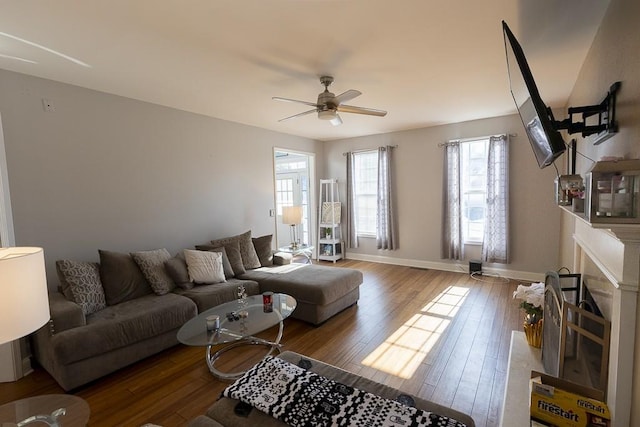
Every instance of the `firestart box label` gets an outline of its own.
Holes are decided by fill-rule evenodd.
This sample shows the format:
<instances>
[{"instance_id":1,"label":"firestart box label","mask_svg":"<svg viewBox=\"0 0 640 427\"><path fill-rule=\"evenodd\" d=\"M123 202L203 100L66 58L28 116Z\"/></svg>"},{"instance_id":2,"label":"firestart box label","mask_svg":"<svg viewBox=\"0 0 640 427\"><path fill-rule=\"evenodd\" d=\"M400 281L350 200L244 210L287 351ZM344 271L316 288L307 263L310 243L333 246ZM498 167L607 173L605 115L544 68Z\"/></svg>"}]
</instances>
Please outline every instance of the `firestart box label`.
<instances>
[{"instance_id":1,"label":"firestart box label","mask_svg":"<svg viewBox=\"0 0 640 427\"><path fill-rule=\"evenodd\" d=\"M534 378L531 383L531 395L530 414L532 421L536 421L540 424L531 424L538 425L562 427L611 427L611 418L609 410L606 404L598 400L587 398L567 390L542 383L540 378ZM568 384L566 388L571 388Z\"/></svg>"}]
</instances>

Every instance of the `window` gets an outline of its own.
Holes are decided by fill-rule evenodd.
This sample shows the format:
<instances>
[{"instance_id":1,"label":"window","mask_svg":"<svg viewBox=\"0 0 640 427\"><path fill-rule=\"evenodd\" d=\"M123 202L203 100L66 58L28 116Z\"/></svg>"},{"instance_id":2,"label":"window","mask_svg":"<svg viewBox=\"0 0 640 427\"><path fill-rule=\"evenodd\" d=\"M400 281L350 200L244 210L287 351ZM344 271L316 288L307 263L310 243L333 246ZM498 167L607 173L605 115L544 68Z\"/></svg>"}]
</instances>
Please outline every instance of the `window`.
<instances>
[{"instance_id":1,"label":"window","mask_svg":"<svg viewBox=\"0 0 640 427\"><path fill-rule=\"evenodd\" d=\"M460 142L460 173L462 225L462 236L464 244L482 244L485 226L487 191L487 171L489 138Z\"/></svg>"},{"instance_id":2,"label":"window","mask_svg":"<svg viewBox=\"0 0 640 427\"><path fill-rule=\"evenodd\" d=\"M441 254L443 259L464 260L465 244L476 244L482 246L482 260L488 262L508 263L510 258L509 253L509 143L507 135L497 135L484 138L469 139L464 141L451 141L445 144L444 157L445 165L443 178L444 182L443 207L443 226Z\"/></svg>"},{"instance_id":3,"label":"window","mask_svg":"<svg viewBox=\"0 0 640 427\"><path fill-rule=\"evenodd\" d=\"M355 220L357 224L358 235L366 237L376 237L377 194L378 180L378 153L375 149L371 151L353 153L355 162L354 168L355 188Z\"/></svg>"}]
</instances>

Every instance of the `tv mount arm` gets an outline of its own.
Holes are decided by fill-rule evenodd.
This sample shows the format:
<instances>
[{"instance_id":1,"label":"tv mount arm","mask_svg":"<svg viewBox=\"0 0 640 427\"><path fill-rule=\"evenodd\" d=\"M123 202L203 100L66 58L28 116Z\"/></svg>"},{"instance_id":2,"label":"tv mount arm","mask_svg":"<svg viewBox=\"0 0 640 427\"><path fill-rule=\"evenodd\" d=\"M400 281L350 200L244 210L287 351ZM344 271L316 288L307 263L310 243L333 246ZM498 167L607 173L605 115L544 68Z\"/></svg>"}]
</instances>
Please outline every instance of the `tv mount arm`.
<instances>
[{"instance_id":1,"label":"tv mount arm","mask_svg":"<svg viewBox=\"0 0 640 427\"><path fill-rule=\"evenodd\" d=\"M603 142L618 131L618 125L615 119L615 114L616 94L620 87L621 82L615 82L610 88L605 98L600 104L585 106L568 108L569 118L558 122L554 118L550 108L548 108L548 112L554 124L555 130L567 130L569 134L580 133L583 137L598 134L594 142L594 146ZM587 118L597 115L598 120L597 124L587 124ZM581 114L582 122L574 122L572 117L576 114Z\"/></svg>"}]
</instances>

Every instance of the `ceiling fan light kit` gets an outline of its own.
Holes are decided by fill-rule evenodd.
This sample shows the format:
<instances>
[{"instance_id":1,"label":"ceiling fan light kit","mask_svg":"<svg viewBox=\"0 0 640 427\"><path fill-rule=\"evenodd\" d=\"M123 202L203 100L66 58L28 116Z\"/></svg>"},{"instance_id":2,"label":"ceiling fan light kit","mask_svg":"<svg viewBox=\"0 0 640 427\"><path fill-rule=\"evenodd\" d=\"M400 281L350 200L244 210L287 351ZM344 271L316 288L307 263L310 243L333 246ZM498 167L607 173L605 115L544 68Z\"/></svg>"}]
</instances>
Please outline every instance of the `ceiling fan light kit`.
<instances>
[{"instance_id":1,"label":"ceiling fan light kit","mask_svg":"<svg viewBox=\"0 0 640 427\"><path fill-rule=\"evenodd\" d=\"M322 111L318 111L318 118L324 120L332 120L337 116L337 112L334 110L320 110Z\"/></svg>"},{"instance_id":2,"label":"ceiling fan light kit","mask_svg":"<svg viewBox=\"0 0 640 427\"><path fill-rule=\"evenodd\" d=\"M314 107L313 109L278 120L283 121L306 115L317 111L318 118L322 120L328 120L332 125L336 126L342 124L342 120L337 112L343 112L384 117L387 113L386 111L341 104L352 99L362 94L361 92L353 89L348 90L337 96L328 90L328 88L334 80L332 76L320 76L320 83L325 86L325 90L319 94L315 104L311 102L279 97L273 97L272 99L280 101L298 103Z\"/></svg>"}]
</instances>

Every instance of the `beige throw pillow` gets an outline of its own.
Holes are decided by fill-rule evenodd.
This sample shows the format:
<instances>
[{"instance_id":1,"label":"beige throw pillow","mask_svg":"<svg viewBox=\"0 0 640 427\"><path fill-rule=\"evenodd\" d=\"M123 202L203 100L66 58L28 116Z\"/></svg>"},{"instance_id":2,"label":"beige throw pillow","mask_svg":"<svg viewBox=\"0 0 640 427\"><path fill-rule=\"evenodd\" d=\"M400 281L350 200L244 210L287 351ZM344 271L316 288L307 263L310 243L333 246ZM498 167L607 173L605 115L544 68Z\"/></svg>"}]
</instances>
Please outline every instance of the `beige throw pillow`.
<instances>
[{"instance_id":1,"label":"beige throw pillow","mask_svg":"<svg viewBox=\"0 0 640 427\"><path fill-rule=\"evenodd\" d=\"M204 251L185 249L184 252L185 257L190 280L196 283L211 284L225 282L225 278L222 260L222 254L219 252Z\"/></svg>"}]
</instances>

